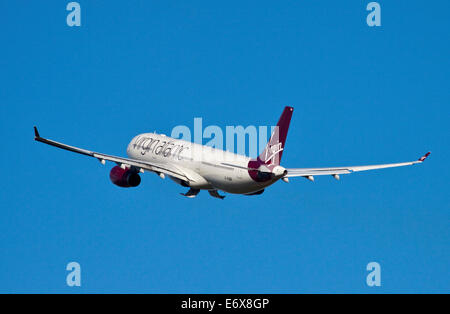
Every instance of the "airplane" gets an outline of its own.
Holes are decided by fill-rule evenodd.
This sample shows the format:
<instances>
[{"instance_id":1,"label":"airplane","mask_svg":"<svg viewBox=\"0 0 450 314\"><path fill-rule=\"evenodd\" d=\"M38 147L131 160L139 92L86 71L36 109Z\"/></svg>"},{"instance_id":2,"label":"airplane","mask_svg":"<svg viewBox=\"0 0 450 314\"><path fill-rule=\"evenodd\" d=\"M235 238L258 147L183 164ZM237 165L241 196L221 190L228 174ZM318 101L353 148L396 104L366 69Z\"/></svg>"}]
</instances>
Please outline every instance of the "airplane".
<instances>
[{"instance_id":1,"label":"airplane","mask_svg":"<svg viewBox=\"0 0 450 314\"><path fill-rule=\"evenodd\" d=\"M422 163L430 155L430 151L417 160L408 162L360 166L331 167L319 168L284 168L280 164L284 149L290 123L294 108L286 106L263 152L255 159L214 148L166 136L162 134L150 133L139 134L132 139L127 148L127 158L100 153L68 145L41 137L35 125L35 140L56 147L98 159L104 166L107 160L117 164L110 171L110 179L112 183L120 187L126 188L139 186L141 182L140 174L146 172L154 172L163 179L167 176L180 185L190 189L185 193L179 193L189 198L195 198L201 190L207 190L212 197L223 199L224 195L219 194L219 191L235 194L252 195L260 195L270 186L280 180L287 182L294 177L303 177L311 181L317 176L329 175L339 181L340 175L363 171L413 165Z\"/></svg>"}]
</instances>

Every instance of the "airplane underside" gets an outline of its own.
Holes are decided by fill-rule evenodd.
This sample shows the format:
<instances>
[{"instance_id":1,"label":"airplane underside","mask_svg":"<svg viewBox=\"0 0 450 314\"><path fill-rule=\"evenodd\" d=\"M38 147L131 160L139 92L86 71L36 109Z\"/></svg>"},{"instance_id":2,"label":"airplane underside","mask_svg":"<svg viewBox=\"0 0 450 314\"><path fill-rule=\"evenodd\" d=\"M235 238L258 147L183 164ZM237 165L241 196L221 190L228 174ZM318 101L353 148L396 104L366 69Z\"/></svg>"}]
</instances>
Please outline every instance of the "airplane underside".
<instances>
[{"instance_id":1,"label":"airplane underside","mask_svg":"<svg viewBox=\"0 0 450 314\"><path fill-rule=\"evenodd\" d=\"M185 193L179 193L182 195L189 198L194 198L199 194L200 190L200 189L191 188ZM227 196L223 195L221 195L219 194L219 190L215 189L211 190L208 190L208 192L212 197L216 198L223 199ZM261 189L261 190L254 192L242 194L243 195L251 196L254 195L261 195L265 190L266 189Z\"/></svg>"},{"instance_id":2,"label":"airplane underside","mask_svg":"<svg viewBox=\"0 0 450 314\"><path fill-rule=\"evenodd\" d=\"M200 190L200 189L191 188L185 193L179 193L182 195L189 198L194 198L199 194ZM219 190L208 190L209 194L213 197L221 199L224 199L225 197L224 195L220 195L218 191Z\"/></svg>"}]
</instances>

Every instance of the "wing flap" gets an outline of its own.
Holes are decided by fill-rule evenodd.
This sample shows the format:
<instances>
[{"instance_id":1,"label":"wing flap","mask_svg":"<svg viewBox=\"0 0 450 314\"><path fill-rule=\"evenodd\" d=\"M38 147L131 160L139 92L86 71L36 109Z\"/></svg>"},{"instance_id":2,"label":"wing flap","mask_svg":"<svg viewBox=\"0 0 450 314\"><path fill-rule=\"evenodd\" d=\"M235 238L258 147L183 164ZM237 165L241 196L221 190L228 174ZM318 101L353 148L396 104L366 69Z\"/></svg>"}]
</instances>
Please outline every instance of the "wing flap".
<instances>
[{"instance_id":1,"label":"wing flap","mask_svg":"<svg viewBox=\"0 0 450 314\"><path fill-rule=\"evenodd\" d=\"M345 174L352 173L348 170L344 169L322 168L324 169L317 168L313 169L293 168L289 169L290 168L287 168L288 174L284 177L294 177L307 176L326 175Z\"/></svg>"},{"instance_id":2,"label":"wing flap","mask_svg":"<svg viewBox=\"0 0 450 314\"><path fill-rule=\"evenodd\" d=\"M355 172L356 172L397 167L408 166L422 163L430 154L429 152L423 156L416 161L397 163L384 164L361 166L335 167L317 168L287 168L288 174L284 177L306 177L310 176L331 175L349 174Z\"/></svg>"},{"instance_id":3,"label":"wing flap","mask_svg":"<svg viewBox=\"0 0 450 314\"><path fill-rule=\"evenodd\" d=\"M163 173L174 177L182 180L193 181L193 180L180 170L180 169L166 165L156 163L120 157L96 152L80 148L44 138L40 136L38 131L36 127L34 127L35 135L35 140L52 146L73 152L92 157L96 158L103 162L104 161L110 161L115 163L119 165L125 165L157 173Z\"/></svg>"}]
</instances>

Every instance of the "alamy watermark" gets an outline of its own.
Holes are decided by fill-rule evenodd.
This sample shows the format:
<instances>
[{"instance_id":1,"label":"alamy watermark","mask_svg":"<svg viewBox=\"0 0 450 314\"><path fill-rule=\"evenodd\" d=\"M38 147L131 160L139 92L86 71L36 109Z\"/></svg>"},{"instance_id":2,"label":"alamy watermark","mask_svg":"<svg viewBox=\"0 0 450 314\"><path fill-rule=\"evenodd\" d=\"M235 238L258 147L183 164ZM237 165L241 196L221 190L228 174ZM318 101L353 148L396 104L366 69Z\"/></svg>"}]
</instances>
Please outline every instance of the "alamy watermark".
<instances>
[{"instance_id":1,"label":"alamy watermark","mask_svg":"<svg viewBox=\"0 0 450 314\"><path fill-rule=\"evenodd\" d=\"M66 269L69 272L66 277L66 284L70 287L75 287L73 286L80 287L81 285L81 267L79 263L75 262L71 262L67 264Z\"/></svg>"},{"instance_id":2,"label":"alamy watermark","mask_svg":"<svg viewBox=\"0 0 450 314\"><path fill-rule=\"evenodd\" d=\"M241 125L231 126L225 126L225 133L222 128L216 125L210 125L203 128L203 118L197 116L194 120L193 133L187 125L179 125L174 127L171 132L170 137L187 141L213 148L231 152L241 155L247 155L251 157L256 157L259 153L263 151L267 144L269 137L268 135L273 133L277 126L258 126L250 125L245 127Z\"/></svg>"},{"instance_id":3,"label":"alamy watermark","mask_svg":"<svg viewBox=\"0 0 450 314\"><path fill-rule=\"evenodd\" d=\"M67 15L66 22L69 27L77 26L81 26L81 7L79 3L77 2L71 2L67 4L66 9L66 10L71 12Z\"/></svg>"},{"instance_id":4,"label":"alamy watermark","mask_svg":"<svg viewBox=\"0 0 450 314\"><path fill-rule=\"evenodd\" d=\"M370 272L367 276L366 279L366 284L370 287L380 287L381 285L381 267L379 263L375 262L371 262L367 264L366 269L366 270Z\"/></svg>"},{"instance_id":5,"label":"alamy watermark","mask_svg":"<svg viewBox=\"0 0 450 314\"><path fill-rule=\"evenodd\" d=\"M371 27L377 26L377 27L381 26L381 7L379 3L377 2L371 2L367 4L366 10L371 12L367 15L366 21L368 26Z\"/></svg>"}]
</instances>

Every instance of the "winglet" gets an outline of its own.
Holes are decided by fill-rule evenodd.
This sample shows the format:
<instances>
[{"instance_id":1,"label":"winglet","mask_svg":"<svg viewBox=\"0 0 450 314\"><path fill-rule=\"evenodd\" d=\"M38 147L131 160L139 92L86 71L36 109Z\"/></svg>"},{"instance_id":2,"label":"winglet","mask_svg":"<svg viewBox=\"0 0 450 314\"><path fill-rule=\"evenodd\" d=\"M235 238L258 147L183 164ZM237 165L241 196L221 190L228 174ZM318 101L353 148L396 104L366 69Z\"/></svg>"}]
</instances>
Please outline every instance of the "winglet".
<instances>
[{"instance_id":1,"label":"winglet","mask_svg":"<svg viewBox=\"0 0 450 314\"><path fill-rule=\"evenodd\" d=\"M418 159L418 161L423 162L431 153L432 152L427 152L425 155Z\"/></svg>"},{"instance_id":2,"label":"winglet","mask_svg":"<svg viewBox=\"0 0 450 314\"><path fill-rule=\"evenodd\" d=\"M40 136L36 126L34 126L35 139L38 138L40 138Z\"/></svg>"}]
</instances>

